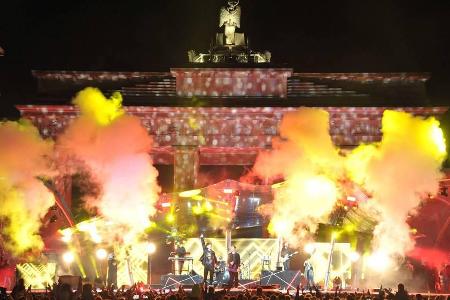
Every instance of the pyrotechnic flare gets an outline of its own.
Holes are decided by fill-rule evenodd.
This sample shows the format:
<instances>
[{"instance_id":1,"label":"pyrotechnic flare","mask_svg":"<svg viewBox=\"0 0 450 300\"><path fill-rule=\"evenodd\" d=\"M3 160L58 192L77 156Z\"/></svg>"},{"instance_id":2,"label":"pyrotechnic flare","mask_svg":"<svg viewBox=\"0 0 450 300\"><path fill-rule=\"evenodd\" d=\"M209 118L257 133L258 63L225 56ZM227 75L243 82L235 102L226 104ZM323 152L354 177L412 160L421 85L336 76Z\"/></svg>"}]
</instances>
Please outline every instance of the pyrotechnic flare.
<instances>
[{"instance_id":1,"label":"pyrotechnic flare","mask_svg":"<svg viewBox=\"0 0 450 300\"><path fill-rule=\"evenodd\" d=\"M41 138L37 129L27 121L22 120L18 122L0 122L0 218L1 238L5 248L18 258L38 253L43 248L43 243L39 234L39 229L41 225L41 220L54 203L54 196L37 177L53 175L49 164L53 146L52 142Z\"/></svg>"},{"instance_id":2,"label":"pyrotechnic flare","mask_svg":"<svg viewBox=\"0 0 450 300\"><path fill-rule=\"evenodd\" d=\"M114 234L123 238L125 243L133 243L137 237L150 224L149 217L155 213L154 205L158 199L159 187L156 180L158 174L152 163L149 153L153 141L141 124L139 118L125 114L121 106L121 94L116 94L109 100L98 90L91 87L79 92L73 101L79 108L81 112L81 116L71 124L59 139L57 145L62 157L71 157L76 166L81 168L86 167L94 179L99 185L101 195L84 199L86 207L93 209L110 224L108 236L102 238L106 242L115 240Z\"/></svg>"}]
</instances>

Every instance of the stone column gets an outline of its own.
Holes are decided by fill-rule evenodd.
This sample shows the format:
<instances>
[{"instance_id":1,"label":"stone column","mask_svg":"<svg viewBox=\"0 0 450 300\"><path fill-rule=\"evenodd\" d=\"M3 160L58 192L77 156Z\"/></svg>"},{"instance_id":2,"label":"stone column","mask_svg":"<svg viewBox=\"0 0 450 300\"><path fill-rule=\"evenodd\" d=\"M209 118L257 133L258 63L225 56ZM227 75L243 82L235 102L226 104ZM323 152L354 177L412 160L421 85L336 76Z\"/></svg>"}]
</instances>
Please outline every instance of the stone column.
<instances>
[{"instance_id":1,"label":"stone column","mask_svg":"<svg viewBox=\"0 0 450 300\"><path fill-rule=\"evenodd\" d=\"M199 167L199 151L197 145L173 145L174 151L174 192L179 192L187 190L194 189L196 186Z\"/></svg>"}]
</instances>

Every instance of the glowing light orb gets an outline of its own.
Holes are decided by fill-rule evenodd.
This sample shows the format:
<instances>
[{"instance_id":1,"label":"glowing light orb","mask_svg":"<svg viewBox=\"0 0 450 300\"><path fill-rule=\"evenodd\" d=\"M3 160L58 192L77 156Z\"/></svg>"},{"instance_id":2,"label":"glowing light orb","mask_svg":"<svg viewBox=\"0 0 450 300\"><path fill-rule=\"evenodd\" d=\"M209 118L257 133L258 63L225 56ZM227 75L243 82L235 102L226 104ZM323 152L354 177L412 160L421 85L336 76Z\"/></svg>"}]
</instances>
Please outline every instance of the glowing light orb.
<instances>
[{"instance_id":1,"label":"glowing light orb","mask_svg":"<svg viewBox=\"0 0 450 300\"><path fill-rule=\"evenodd\" d=\"M166 217L166 221L169 223L173 223L175 220L175 216L172 214L168 214Z\"/></svg>"},{"instance_id":2,"label":"glowing light orb","mask_svg":"<svg viewBox=\"0 0 450 300\"><path fill-rule=\"evenodd\" d=\"M315 248L314 244L313 243L309 243L305 245L304 249L305 253L312 254L314 252Z\"/></svg>"},{"instance_id":3,"label":"glowing light orb","mask_svg":"<svg viewBox=\"0 0 450 300\"><path fill-rule=\"evenodd\" d=\"M283 236L283 234L286 234L288 230L288 225L287 221L282 220L278 220L270 223L271 228L269 228L272 232L276 233L277 236Z\"/></svg>"},{"instance_id":4,"label":"glowing light orb","mask_svg":"<svg viewBox=\"0 0 450 300\"><path fill-rule=\"evenodd\" d=\"M105 249L101 248L96 251L96 255L98 259L103 260L107 257L107 251Z\"/></svg>"},{"instance_id":5,"label":"glowing light orb","mask_svg":"<svg viewBox=\"0 0 450 300\"><path fill-rule=\"evenodd\" d=\"M70 264L74 261L75 257L73 253L69 251L64 253L62 258L65 263Z\"/></svg>"},{"instance_id":6,"label":"glowing light orb","mask_svg":"<svg viewBox=\"0 0 450 300\"><path fill-rule=\"evenodd\" d=\"M72 234L73 234L71 229L69 228L62 230L61 233L62 235L61 240L66 243L69 243L72 239Z\"/></svg>"},{"instance_id":7,"label":"glowing light orb","mask_svg":"<svg viewBox=\"0 0 450 300\"><path fill-rule=\"evenodd\" d=\"M357 252L350 252L348 258L349 256L350 261L355 262L359 260L360 256L361 255Z\"/></svg>"},{"instance_id":8,"label":"glowing light orb","mask_svg":"<svg viewBox=\"0 0 450 300\"><path fill-rule=\"evenodd\" d=\"M156 249L156 245L154 243L150 242L148 244L147 242L146 249L146 250L148 254L152 254L155 253Z\"/></svg>"},{"instance_id":9,"label":"glowing light orb","mask_svg":"<svg viewBox=\"0 0 450 300\"><path fill-rule=\"evenodd\" d=\"M382 272L386 270L389 266L391 262L389 256L385 253L384 253L380 251L378 252L372 253L371 255L367 257L367 263L369 267L375 271L380 272Z\"/></svg>"}]
</instances>

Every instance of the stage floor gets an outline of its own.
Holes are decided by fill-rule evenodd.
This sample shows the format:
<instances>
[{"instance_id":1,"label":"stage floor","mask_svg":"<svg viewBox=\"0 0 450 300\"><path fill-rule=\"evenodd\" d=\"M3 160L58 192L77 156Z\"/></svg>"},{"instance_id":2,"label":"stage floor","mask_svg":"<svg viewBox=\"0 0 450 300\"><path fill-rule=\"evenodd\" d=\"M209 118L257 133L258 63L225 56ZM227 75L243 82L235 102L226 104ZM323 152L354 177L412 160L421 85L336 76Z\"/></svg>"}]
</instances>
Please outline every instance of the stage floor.
<instances>
[{"instance_id":1,"label":"stage floor","mask_svg":"<svg viewBox=\"0 0 450 300\"><path fill-rule=\"evenodd\" d=\"M239 294L246 291L252 293L256 293L256 288L238 288L226 289L219 287L215 288L215 292L222 292L225 290L230 294ZM446 297L450 296L450 293L431 293L427 291L416 291L412 290L407 292L412 295L420 294L425 297L445 296ZM287 291L285 289L263 288L263 293L278 293L287 294ZM341 290L340 294L349 293L353 293L358 295L367 294L367 289L365 292L350 290ZM159 293L167 293L177 291L177 289L171 289L152 288ZM37 294L46 293L46 291L42 289L33 289L32 292ZM370 289L370 293L373 297L378 294L378 289ZM329 291L319 290L323 294L330 294L334 295L336 293L333 291ZM297 290L289 290L289 295L295 296ZM186 287L183 291L191 292L191 287ZM149 289L144 289L143 292L149 291ZM305 295L310 292L304 292ZM315 294L315 292L312 293Z\"/></svg>"}]
</instances>

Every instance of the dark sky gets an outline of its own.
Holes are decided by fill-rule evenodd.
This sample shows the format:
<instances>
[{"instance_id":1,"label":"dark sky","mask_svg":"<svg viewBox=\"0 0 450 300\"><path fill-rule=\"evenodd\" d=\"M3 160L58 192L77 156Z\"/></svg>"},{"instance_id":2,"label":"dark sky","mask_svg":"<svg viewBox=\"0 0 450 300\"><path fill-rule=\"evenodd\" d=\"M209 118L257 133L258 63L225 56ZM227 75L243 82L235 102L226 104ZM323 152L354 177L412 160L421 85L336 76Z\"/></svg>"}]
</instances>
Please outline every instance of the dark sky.
<instances>
[{"instance_id":1,"label":"dark sky","mask_svg":"<svg viewBox=\"0 0 450 300\"><path fill-rule=\"evenodd\" d=\"M125 70L165 70L186 62L188 49L207 50L210 40L217 28L219 7L226 1L222 0L133 0L123 1L104 0L42 1L4 0L0 5L0 44L6 51L6 56L0 59L0 70L2 74L0 90L6 93L34 90L29 74L31 69ZM274 63L286 63L297 71L340 71L370 72L375 71L428 71L434 73L436 85L445 89L446 71L450 64L450 1L395 1L391 0L325 1L241 0L243 13L242 30L249 35L252 48L271 51Z\"/></svg>"}]
</instances>

